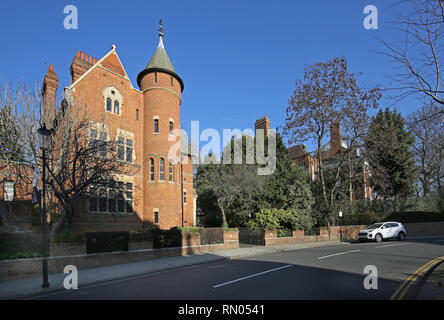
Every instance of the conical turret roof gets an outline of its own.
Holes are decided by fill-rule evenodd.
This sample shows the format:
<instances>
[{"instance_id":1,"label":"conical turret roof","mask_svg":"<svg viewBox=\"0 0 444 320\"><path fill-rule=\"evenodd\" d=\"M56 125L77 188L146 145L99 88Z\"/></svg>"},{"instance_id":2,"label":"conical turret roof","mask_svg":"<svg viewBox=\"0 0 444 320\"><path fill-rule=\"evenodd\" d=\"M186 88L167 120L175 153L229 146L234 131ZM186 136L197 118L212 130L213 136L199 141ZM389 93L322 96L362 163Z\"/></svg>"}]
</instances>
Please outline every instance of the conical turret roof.
<instances>
[{"instance_id":1,"label":"conical turret roof","mask_svg":"<svg viewBox=\"0 0 444 320\"><path fill-rule=\"evenodd\" d=\"M159 36L159 44L152 57L148 63L145 69L140 72L137 78L137 81L140 88L140 81L144 75L153 72L164 72L169 74L173 76L178 80L181 85L181 88L183 92L184 85L182 79L178 76L164 47L163 40L163 30L162 25L159 30L160 31Z\"/></svg>"}]
</instances>

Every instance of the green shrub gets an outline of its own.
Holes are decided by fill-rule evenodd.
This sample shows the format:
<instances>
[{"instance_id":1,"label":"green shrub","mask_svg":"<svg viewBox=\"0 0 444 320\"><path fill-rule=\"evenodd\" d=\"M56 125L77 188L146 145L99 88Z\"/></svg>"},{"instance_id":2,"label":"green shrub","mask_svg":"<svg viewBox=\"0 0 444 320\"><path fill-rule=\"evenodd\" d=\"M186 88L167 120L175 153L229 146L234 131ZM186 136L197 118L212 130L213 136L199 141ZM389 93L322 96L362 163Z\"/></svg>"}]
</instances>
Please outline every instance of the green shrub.
<instances>
[{"instance_id":1,"label":"green shrub","mask_svg":"<svg viewBox=\"0 0 444 320\"><path fill-rule=\"evenodd\" d=\"M436 212L422 212L399 212L393 213L387 216L383 221L395 221L403 223L410 223L433 222L444 222L444 213Z\"/></svg>"},{"instance_id":2,"label":"green shrub","mask_svg":"<svg viewBox=\"0 0 444 320\"><path fill-rule=\"evenodd\" d=\"M180 232L184 232L199 233L202 228L198 227L172 227L174 228L180 231Z\"/></svg>"},{"instance_id":3,"label":"green shrub","mask_svg":"<svg viewBox=\"0 0 444 320\"><path fill-rule=\"evenodd\" d=\"M144 229L142 230L134 231L130 231L129 234L129 241L152 241L153 239L152 229Z\"/></svg>"},{"instance_id":4,"label":"green shrub","mask_svg":"<svg viewBox=\"0 0 444 320\"><path fill-rule=\"evenodd\" d=\"M0 233L0 260L7 259L22 257L26 257L41 256L42 238L41 234L29 232L30 233L16 233L12 234L6 233Z\"/></svg>"},{"instance_id":5,"label":"green shrub","mask_svg":"<svg viewBox=\"0 0 444 320\"><path fill-rule=\"evenodd\" d=\"M50 240L51 242L56 243L76 242L86 242L88 237L84 234L65 232L61 232L63 233L57 233L52 236Z\"/></svg>"},{"instance_id":6,"label":"green shrub","mask_svg":"<svg viewBox=\"0 0 444 320\"><path fill-rule=\"evenodd\" d=\"M107 252L124 251L128 251L129 232L91 232L86 234L87 236L87 253L100 253Z\"/></svg>"},{"instance_id":7,"label":"green shrub","mask_svg":"<svg viewBox=\"0 0 444 320\"><path fill-rule=\"evenodd\" d=\"M151 230L153 237L153 248L158 248L177 247L181 247L182 239L182 232L176 227L174 228L169 229L171 230L153 229Z\"/></svg>"}]
</instances>

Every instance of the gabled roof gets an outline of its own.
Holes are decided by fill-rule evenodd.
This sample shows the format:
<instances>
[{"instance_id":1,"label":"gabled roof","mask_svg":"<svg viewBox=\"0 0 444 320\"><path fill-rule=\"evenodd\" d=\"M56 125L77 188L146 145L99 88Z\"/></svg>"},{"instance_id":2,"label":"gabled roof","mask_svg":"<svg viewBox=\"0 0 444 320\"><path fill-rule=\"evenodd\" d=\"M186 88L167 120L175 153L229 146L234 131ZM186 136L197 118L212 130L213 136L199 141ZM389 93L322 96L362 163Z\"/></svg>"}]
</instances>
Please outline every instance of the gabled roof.
<instances>
[{"instance_id":1,"label":"gabled roof","mask_svg":"<svg viewBox=\"0 0 444 320\"><path fill-rule=\"evenodd\" d=\"M118 55L116 51L116 46L112 44L112 49L104 56L99 60L83 74L73 83L67 89L71 89L97 67L105 68L106 69L126 79L130 82L131 87L134 88Z\"/></svg>"}]
</instances>

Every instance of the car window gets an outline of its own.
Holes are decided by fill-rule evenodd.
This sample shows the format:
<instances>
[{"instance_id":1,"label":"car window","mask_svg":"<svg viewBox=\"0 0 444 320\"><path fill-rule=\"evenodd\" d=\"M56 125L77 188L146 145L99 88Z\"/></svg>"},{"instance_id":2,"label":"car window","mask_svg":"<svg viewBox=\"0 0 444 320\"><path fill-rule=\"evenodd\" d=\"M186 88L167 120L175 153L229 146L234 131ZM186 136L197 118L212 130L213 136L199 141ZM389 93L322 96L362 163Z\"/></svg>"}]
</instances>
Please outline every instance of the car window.
<instances>
[{"instance_id":1,"label":"car window","mask_svg":"<svg viewBox=\"0 0 444 320\"><path fill-rule=\"evenodd\" d=\"M383 225L382 228L390 228L390 226L391 228L390 223L387 223Z\"/></svg>"},{"instance_id":2,"label":"car window","mask_svg":"<svg viewBox=\"0 0 444 320\"><path fill-rule=\"evenodd\" d=\"M376 223L378 224L374 224L367 227L367 229L376 229L380 227L381 227L382 224L380 223Z\"/></svg>"},{"instance_id":3,"label":"car window","mask_svg":"<svg viewBox=\"0 0 444 320\"><path fill-rule=\"evenodd\" d=\"M391 223L391 227L397 227L400 225L396 223Z\"/></svg>"}]
</instances>

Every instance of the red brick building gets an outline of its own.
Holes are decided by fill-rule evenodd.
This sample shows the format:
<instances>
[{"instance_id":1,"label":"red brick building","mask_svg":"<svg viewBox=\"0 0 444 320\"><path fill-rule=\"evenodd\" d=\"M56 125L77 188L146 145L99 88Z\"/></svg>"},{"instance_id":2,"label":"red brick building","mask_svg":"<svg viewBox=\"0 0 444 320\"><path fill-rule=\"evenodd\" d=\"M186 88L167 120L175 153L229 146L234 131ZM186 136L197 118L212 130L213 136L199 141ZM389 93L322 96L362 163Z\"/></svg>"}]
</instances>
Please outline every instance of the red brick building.
<instances>
[{"instance_id":1,"label":"red brick building","mask_svg":"<svg viewBox=\"0 0 444 320\"><path fill-rule=\"evenodd\" d=\"M103 230L129 230L153 225L165 229L175 226L195 226L195 193L193 187L193 169L192 164L176 162L169 158L170 148L177 142L172 139L174 129L180 128L181 95L184 88L184 82L176 72L165 50L163 42L163 29L161 28L158 46L148 64L137 76L137 87L134 87L117 53L115 46L101 58L97 59L81 51L74 56L70 69L72 83L64 89L65 96L69 95L75 104L81 105L91 116L92 124L89 136L103 134L109 139L114 139L121 150L122 160L135 169L136 174L121 177L115 184L116 190L107 189L97 190L96 197L89 198L86 210L82 210L74 220L74 226L80 231ZM44 79L42 90L45 103L45 113L51 115L55 113L55 97L59 80L51 65Z\"/></svg>"},{"instance_id":2,"label":"red brick building","mask_svg":"<svg viewBox=\"0 0 444 320\"><path fill-rule=\"evenodd\" d=\"M312 155L306 150L306 146L302 144L287 148L288 154L292 163L296 163L304 167L310 177L311 181L315 181L318 179L319 165L318 159L316 155ZM330 128L330 140L329 147L320 152L322 152L323 163L325 168L333 167L337 166L337 157L346 146L342 141L340 124L332 124ZM368 199L373 200L375 196L373 190L369 184L368 180L370 173L370 166L364 161L362 165L362 173L357 180L360 187L353 190L353 195L354 199ZM263 116L255 122L255 130L262 128L267 136L270 129L270 121L267 116ZM361 158L359 152L355 153L355 158L351 161L357 161Z\"/></svg>"}]
</instances>

